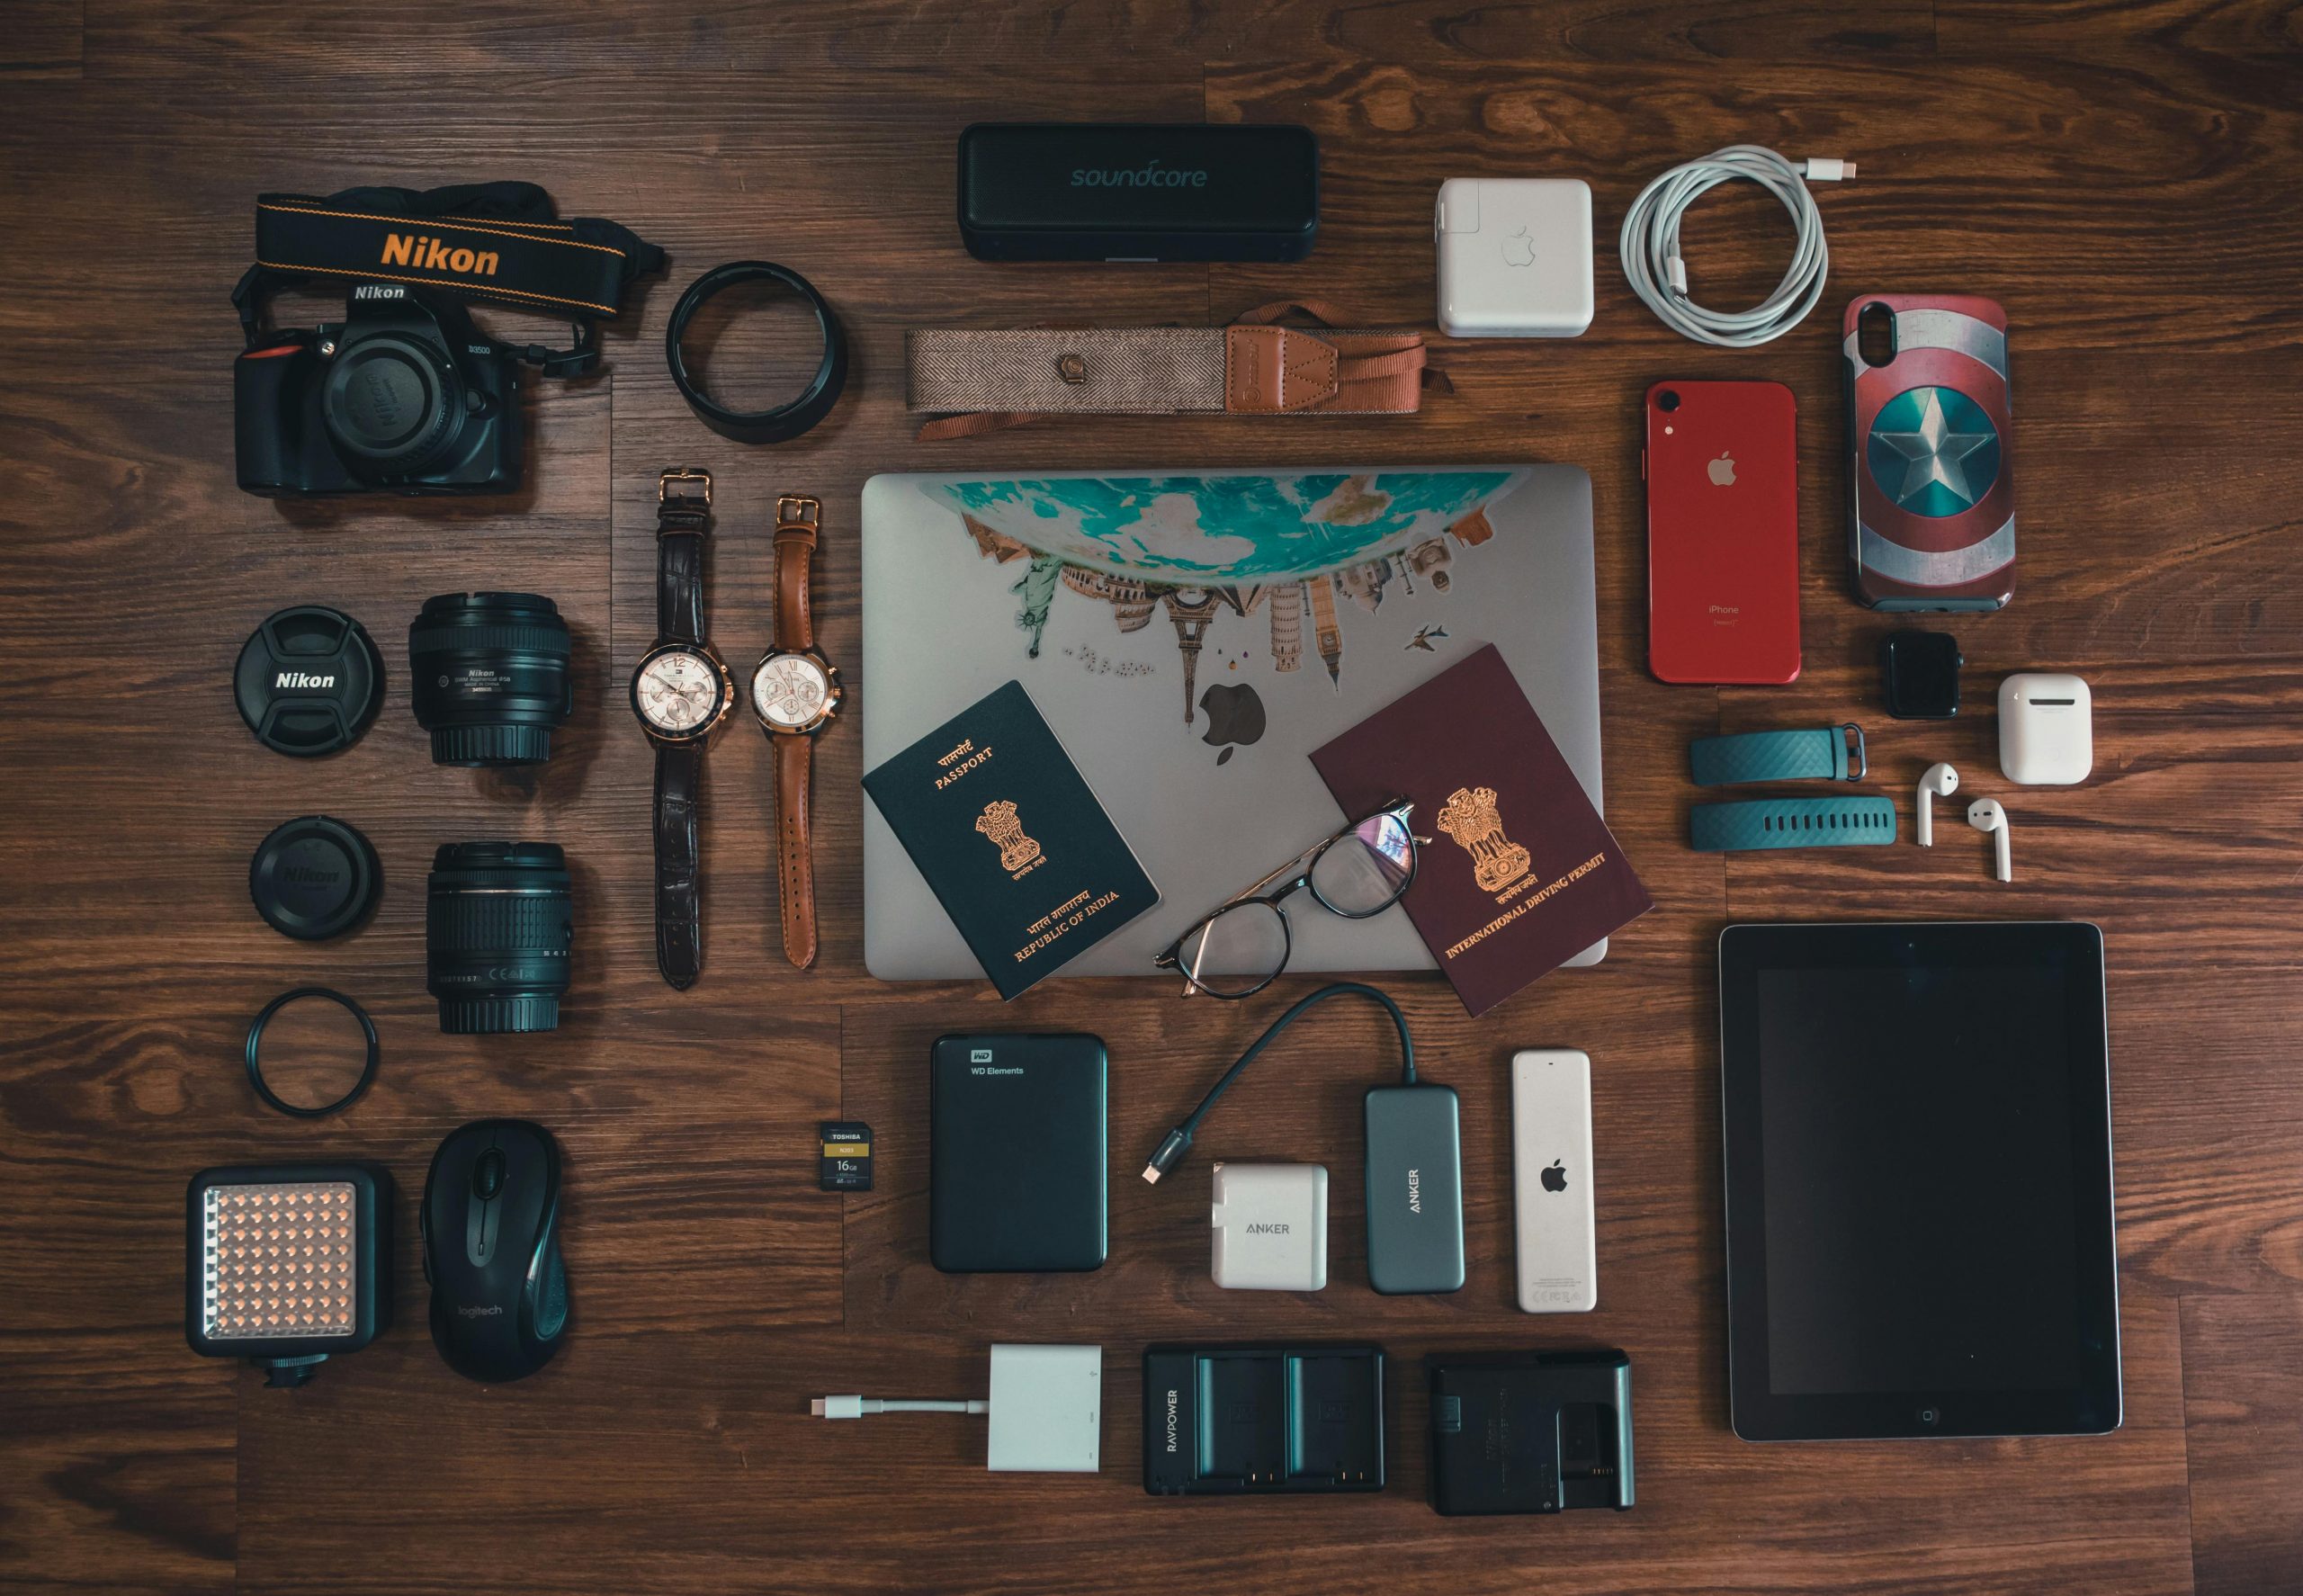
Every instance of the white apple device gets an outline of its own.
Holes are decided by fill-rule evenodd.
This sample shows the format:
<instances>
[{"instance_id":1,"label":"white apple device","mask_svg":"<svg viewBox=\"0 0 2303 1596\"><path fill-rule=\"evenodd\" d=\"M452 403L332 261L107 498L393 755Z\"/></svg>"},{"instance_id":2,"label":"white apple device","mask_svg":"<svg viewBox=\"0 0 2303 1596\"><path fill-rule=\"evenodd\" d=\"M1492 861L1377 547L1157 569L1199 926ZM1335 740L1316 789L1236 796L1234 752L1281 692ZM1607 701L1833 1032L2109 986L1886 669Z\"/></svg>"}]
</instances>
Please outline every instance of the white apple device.
<instances>
[{"instance_id":1,"label":"white apple device","mask_svg":"<svg viewBox=\"0 0 2303 1596\"><path fill-rule=\"evenodd\" d=\"M1594 1187L1591 1161L1591 1066L1587 1054L1573 1049L1537 1049L1516 1053L1512 1063L1513 1143L1518 1303L1530 1314L1588 1312L1597 1305Z\"/></svg>"},{"instance_id":2,"label":"white apple device","mask_svg":"<svg viewBox=\"0 0 2303 1596\"><path fill-rule=\"evenodd\" d=\"M2012 851L2008 821L2003 807L1995 800L1979 799L1971 803L1967 811L1967 822L1976 829L1993 836L1995 880L2003 883L2012 882Z\"/></svg>"},{"instance_id":3,"label":"white apple device","mask_svg":"<svg viewBox=\"0 0 2303 1596\"><path fill-rule=\"evenodd\" d=\"M1591 323L1594 304L1592 211L1590 185L1580 179L1503 179L1453 178L1441 184L1435 211L1439 327L1453 337L1564 337L1581 335Z\"/></svg>"},{"instance_id":4,"label":"white apple device","mask_svg":"<svg viewBox=\"0 0 2303 1596\"><path fill-rule=\"evenodd\" d=\"M2069 673L2025 672L2007 677L1999 686L1997 700L2001 768L2006 778L2021 785L2076 785L2089 778L2093 762L2091 691L2084 679Z\"/></svg>"},{"instance_id":5,"label":"white apple device","mask_svg":"<svg viewBox=\"0 0 2303 1596\"><path fill-rule=\"evenodd\" d=\"M1957 768L1947 763L1937 763L1927 769L1917 786L1915 805L1916 841L1921 847L1932 847L1932 800L1937 795L1948 796L1958 789L1959 779Z\"/></svg>"}]
</instances>

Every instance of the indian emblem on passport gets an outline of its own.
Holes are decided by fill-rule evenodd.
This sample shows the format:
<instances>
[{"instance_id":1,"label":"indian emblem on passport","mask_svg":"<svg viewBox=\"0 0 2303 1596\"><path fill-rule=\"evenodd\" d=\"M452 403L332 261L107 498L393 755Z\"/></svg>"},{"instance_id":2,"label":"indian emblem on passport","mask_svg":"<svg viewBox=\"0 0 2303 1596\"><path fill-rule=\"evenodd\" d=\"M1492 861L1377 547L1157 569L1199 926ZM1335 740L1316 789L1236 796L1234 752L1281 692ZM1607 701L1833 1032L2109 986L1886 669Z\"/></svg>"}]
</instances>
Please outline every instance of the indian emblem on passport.
<instances>
[{"instance_id":1,"label":"indian emblem on passport","mask_svg":"<svg viewBox=\"0 0 2303 1596\"><path fill-rule=\"evenodd\" d=\"M1492 788L1456 789L1438 816L1437 825L1474 858L1475 882L1485 892L1495 893L1528 874L1531 857L1525 847L1512 842L1505 833L1498 808L1498 795Z\"/></svg>"},{"instance_id":2,"label":"indian emblem on passport","mask_svg":"<svg viewBox=\"0 0 2303 1596\"><path fill-rule=\"evenodd\" d=\"M999 847L1001 866L1013 874L1042 856L1039 843L1026 834L1017 816L1017 806L1011 801L999 800L987 804L973 827ZM1521 871L1525 869L1525 855L1522 851Z\"/></svg>"}]
</instances>

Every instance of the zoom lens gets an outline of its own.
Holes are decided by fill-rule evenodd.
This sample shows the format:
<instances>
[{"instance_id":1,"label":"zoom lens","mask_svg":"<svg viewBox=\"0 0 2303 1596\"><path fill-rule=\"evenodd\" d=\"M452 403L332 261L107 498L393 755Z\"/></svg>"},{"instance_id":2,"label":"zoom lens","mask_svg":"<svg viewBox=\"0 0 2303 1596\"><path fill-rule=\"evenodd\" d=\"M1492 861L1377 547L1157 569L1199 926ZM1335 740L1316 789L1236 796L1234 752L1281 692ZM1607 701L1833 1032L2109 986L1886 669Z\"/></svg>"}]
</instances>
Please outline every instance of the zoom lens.
<instances>
[{"instance_id":1,"label":"zoom lens","mask_svg":"<svg viewBox=\"0 0 2303 1596\"><path fill-rule=\"evenodd\" d=\"M571 878L560 846L529 842L473 841L440 847L427 884L426 945L427 988L438 1001L441 1028L447 1034L488 1034L553 1030L558 1025L560 1000L570 984L570 949L573 936Z\"/></svg>"},{"instance_id":2,"label":"zoom lens","mask_svg":"<svg viewBox=\"0 0 2303 1596\"><path fill-rule=\"evenodd\" d=\"M569 630L551 598L524 592L481 592L442 595L428 599L408 630L411 695L417 722L430 732L435 764L479 767L535 764L549 759L553 730L566 722L573 709Z\"/></svg>"}]
</instances>

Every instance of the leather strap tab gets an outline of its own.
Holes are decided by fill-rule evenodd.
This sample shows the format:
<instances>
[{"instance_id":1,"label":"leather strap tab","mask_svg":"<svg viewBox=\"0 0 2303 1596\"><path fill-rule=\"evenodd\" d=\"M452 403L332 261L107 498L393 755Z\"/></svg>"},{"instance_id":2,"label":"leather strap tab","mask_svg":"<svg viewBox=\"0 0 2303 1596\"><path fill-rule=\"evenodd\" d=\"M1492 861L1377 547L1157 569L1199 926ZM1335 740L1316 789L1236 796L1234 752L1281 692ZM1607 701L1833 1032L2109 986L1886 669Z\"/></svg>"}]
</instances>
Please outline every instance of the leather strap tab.
<instances>
[{"instance_id":1,"label":"leather strap tab","mask_svg":"<svg viewBox=\"0 0 2303 1596\"><path fill-rule=\"evenodd\" d=\"M699 745L658 745L656 752L654 829L656 875L656 935L659 966L665 979L674 989L686 990L699 977L701 958L699 806L702 750Z\"/></svg>"},{"instance_id":2,"label":"leather strap tab","mask_svg":"<svg viewBox=\"0 0 2303 1596\"><path fill-rule=\"evenodd\" d=\"M810 567L818 540L819 500L788 496L778 500L778 520L773 535L774 550L775 647L782 650L799 650L813 648Z\"/></svg>"},{"instance_id":3,"label":"leather strap tab","mask_svg":"<svg viewBox=\"0 0 2303 1596\"><path fill-rule=\"evenodd\" d=\"M818 937L811 842L812 737L806 735L771 736L775 757L780 910L784 946L788 961L796 968L810 968L818 955Z\"/></svg>"},{"instance_id":4,"label":"leather strap tab","mask_svg":"<svg viewBox=\"0 0 2303 1596\"><path fill-rule=\"evenodd\" d=\"M1307 333L1274 326L1234 326L1225 330L1225 409L1233 413L1282 413L1324 404L1335 398L1339 385L1340 354L1336 346Z\"/></svg>"},{"instance_id":5,"label":"leather strap tab","mask_svg":"<svg viewBox=\"0 0 2303 1596\"><path fill-rule=\"evenodd\" d=\"M690 469L666 471L659 480L659 641L697 642L703 639L703 545L710 521L710 480L707 473Z\"/></svg>"}]
</instances>

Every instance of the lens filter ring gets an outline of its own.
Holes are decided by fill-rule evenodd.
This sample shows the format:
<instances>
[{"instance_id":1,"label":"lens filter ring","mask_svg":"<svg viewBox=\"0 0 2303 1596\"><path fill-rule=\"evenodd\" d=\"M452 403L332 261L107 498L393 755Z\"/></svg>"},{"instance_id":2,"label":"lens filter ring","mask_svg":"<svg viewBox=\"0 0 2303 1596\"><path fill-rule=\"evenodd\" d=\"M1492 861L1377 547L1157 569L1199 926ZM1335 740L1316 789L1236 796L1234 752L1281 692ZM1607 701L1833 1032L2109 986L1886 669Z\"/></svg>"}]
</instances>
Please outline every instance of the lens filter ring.
<instances>
[{"instance_id":1,"label":"lens filter ring","mask_svg":"<svg viewBox=\"0 0 2303 1596\"><path fill-rule=\"evenodd\" d=\"M376 1076L380 1060L379 1036L372 1018L356 1001L336 990L317 986L293 988L273 999L258 1014L248 1028L244 1051L246 1070L253 1089L266 1105L288 1116L320 1118L342 1110L362 1096ZM263 1042L268 1027L282 1011L306 1000L338 1005L359 1027L364 1044L364 1061L359 1075L351 1087L336 1098L315 1105L300 1105L285 1100L267 1080L262 1063Z\"/></svg>"}]
</instances>

